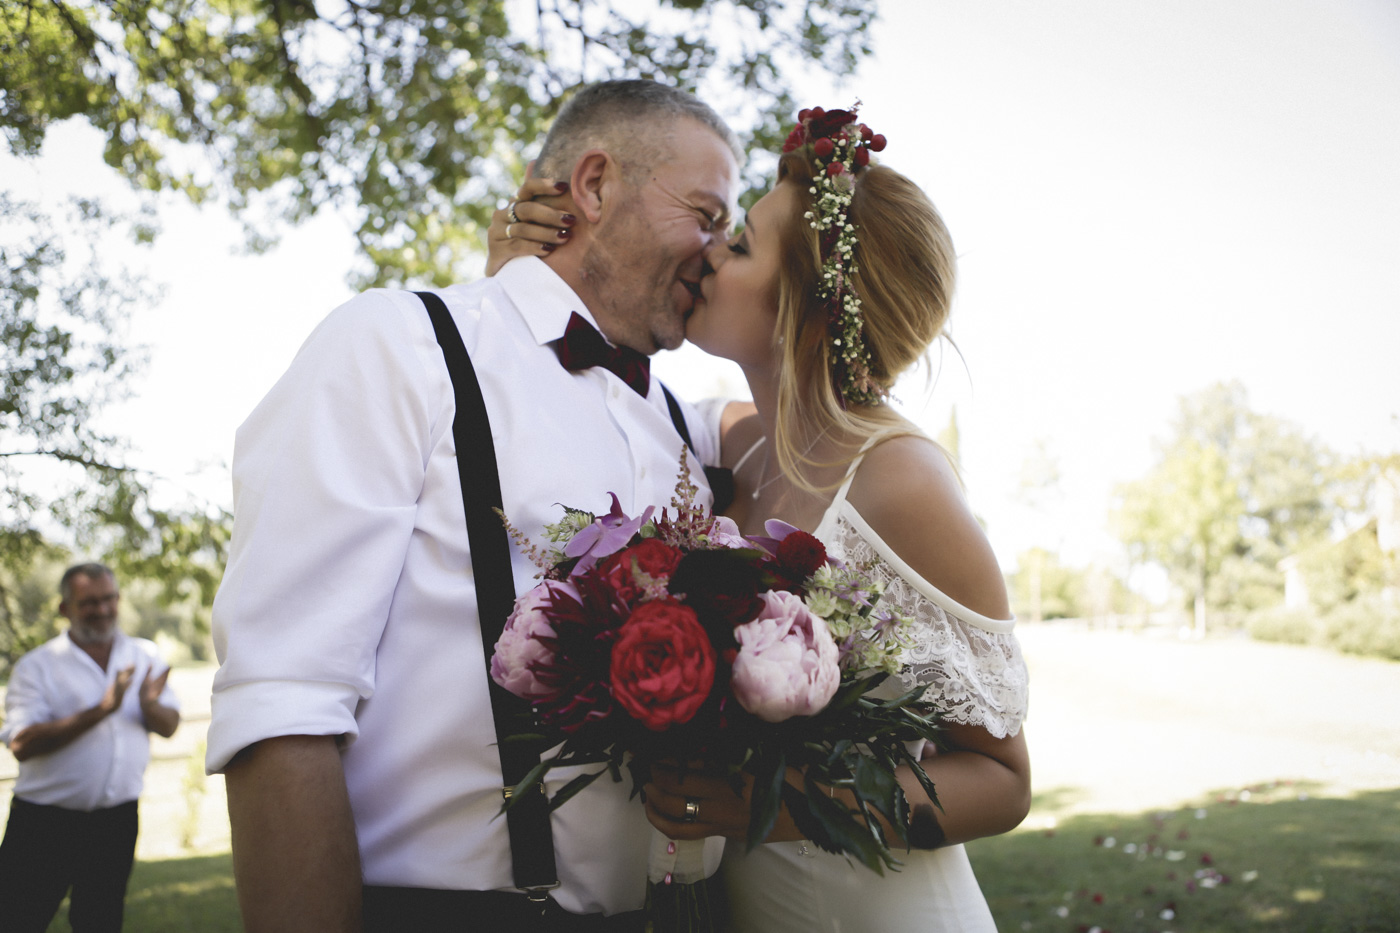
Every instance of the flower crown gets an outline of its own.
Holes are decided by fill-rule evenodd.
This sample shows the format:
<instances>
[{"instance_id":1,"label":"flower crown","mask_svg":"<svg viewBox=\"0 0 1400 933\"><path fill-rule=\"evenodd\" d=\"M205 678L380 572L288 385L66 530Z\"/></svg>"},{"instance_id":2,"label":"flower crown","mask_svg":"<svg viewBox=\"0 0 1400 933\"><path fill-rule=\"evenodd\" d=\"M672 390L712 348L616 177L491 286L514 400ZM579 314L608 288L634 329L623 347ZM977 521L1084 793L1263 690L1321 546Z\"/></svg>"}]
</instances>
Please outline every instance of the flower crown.
<instances>
[{"instance_id":1,"label":"flower crown","mask_svg":"<svg viewBox=\"0 0 1400 933\"><path fill-rule=\"evenodd\" d=\"M819 235L822 266L816 295L826 309L833 348L833 381L844 401L855 404L878 404L888 392L872 377L870 351L864 338L860 298L852 286L852 277L859 271L853 254L857 241L857 228L847 220L853 193L855 171L869 164L870 153L884 150L886 137L872 132L865 124L856 122L858 103L850 110L803 109L798 115L798 122L782 147L785 153L809 145L816 170L810 192L814 200L813 209L804 215Z\"/></svg>"}]
</instances>

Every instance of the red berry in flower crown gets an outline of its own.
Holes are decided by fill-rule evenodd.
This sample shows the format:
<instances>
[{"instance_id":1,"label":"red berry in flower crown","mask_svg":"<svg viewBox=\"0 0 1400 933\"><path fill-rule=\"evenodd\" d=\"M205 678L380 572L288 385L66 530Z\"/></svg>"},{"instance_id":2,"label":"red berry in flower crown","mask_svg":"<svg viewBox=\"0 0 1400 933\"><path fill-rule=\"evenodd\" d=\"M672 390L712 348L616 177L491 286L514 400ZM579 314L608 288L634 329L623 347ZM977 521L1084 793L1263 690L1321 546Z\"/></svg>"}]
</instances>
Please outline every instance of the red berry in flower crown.
<instances>
[{"instance_id":1,"label":"red berry in flower crown","mask_svg":"<svg viewBox=\"0 0 1400 933\"><path fill-rule=\"evenodd\" d=\"M835 148L833 141L829 138L824 137L816 140L813 146L814 153L818 158L825 159L831 156Z\"/></svg>"}]
</instances>

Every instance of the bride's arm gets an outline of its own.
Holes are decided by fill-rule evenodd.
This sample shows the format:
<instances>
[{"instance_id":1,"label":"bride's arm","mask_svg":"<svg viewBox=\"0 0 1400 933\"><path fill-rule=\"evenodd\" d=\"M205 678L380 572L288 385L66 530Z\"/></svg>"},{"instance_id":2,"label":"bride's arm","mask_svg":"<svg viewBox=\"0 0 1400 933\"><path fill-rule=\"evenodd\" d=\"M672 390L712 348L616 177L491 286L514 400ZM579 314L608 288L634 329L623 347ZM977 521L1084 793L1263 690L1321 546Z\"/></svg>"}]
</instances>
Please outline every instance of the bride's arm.
<instances>
[{"instance_id":1,"label":"bride's arm","mask_svg":"<svg viewBox=\"0 0 1400 933\"><path fill-rule=\"evenodd\" d=\"M911 846L931 849L1007 832L1021 823L1030 805L1030 765L1023 731L999 740L980 727L949 725L944 732L948 747L920 763L934 784L940 807L933 806L910 767L902 764L896 774L911 809ZM717 835L743 840L747 833L752 782L746 774L742 795L736 795L725 779L656 769L644 791L648 819L667 836L677 839L694 839ZM784 805L766 842L799 840L805 838ZM697 818L691 822L683 819L687 799L698 802ZM801 773L789 768L788 782L799 789L804 785ZM854 808L854 798L849 792L837 790L834 795ZM891 840L900 836L880 817Z\"/></svg>"},{"instance_id":2,"label":"bride's arm","mask_svg":"<svg viewBox=\"0 0 1400 933\"><path fill-rule=\"evenodd\" d=\"M964 499L955 473L942 453L924 438L902 437L878 445L867 456L850 491L850 501L882 539L920 576L966 607L992 619L1008 619L1011 615L1003 580L992 550ZM901 766L897 775L912 809L911 842L919 847L933 848L1006 832L1020 824L1029 810L1031 792L1029 755L1023 731L999 738L979 726L948 724L944 730L945 748L920 762L934 784L940 807L933 806L910 766ZM674 838L697 838L712 834L743 839L747 830L749 793L738 798L722 779L658 772L646 789L648 816L656 827ZM784 808L768 842L803 838ZM696 822L681 822L687 797L699 799L699 814ZM801 776L790 772L789 782L801 787Z\"/></svg>"},{"instance_id":3,"label":"bride's arm","mask_svg":"<svg viewBox=\"0 0 1400 933\"><path fill-rule=\"evenodd\" d=\"M848 498L879 537L917 574L958 603L992 620L1012 618L1003 576L987 538L964 498L960 481L943 451L923 437L905 436L880 444L865 457ZM1031 795L1030 760L1023 730L1000 738L980 726L949 724L945 727L946 748L921 764L934 783L941 809L933 807L911 772L899 776L911 805L914 841L920 843L920 830L945 837L947 845L1005 832L1020 824L1029 810Z\"/></svg>"}]
</instances>

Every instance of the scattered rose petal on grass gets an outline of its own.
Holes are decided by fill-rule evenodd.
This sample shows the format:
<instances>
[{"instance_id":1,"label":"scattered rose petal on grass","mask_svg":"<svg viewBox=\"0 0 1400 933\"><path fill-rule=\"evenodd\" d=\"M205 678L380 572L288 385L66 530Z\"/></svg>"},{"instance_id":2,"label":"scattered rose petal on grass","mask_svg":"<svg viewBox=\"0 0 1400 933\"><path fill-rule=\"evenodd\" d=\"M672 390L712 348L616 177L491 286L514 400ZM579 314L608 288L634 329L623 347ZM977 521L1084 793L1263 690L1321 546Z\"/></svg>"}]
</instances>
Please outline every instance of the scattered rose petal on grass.
<instances>
[{"instance_id":1,"label":"scattered rose petal on grass","mask_svg":"<svg viewBox=\"0 0 1400 933\"><path fill-rule=\"evenodd\" d=\"M1243 881L1247 883L1256 880L1258 877L1258 871L1254 870L1250 870L1243 873L1241 877Z\"/></svg>"}]
</instances>

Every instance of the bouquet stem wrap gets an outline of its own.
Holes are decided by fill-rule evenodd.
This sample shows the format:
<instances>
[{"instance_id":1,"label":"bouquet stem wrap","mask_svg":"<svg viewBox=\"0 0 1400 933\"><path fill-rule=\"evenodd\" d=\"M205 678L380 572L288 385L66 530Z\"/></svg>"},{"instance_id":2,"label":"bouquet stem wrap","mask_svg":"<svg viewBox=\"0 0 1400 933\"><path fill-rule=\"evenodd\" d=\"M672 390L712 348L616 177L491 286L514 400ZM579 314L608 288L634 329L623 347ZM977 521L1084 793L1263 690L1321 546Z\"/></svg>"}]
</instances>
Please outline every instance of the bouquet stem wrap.
<instances>
[{"instance_id":1,"label":"bouquet stem wrap","mask_svg":"<svg viewBox=\"0 0 1400 933\"><path fill-rule=\"evenodd\" d=\"M659 831L653 831L649 853L646 910L649 933L710 933L721 930L723 922L719 883L706 877L706 840L671 840Z\"/></svg>"}]
</instances>

